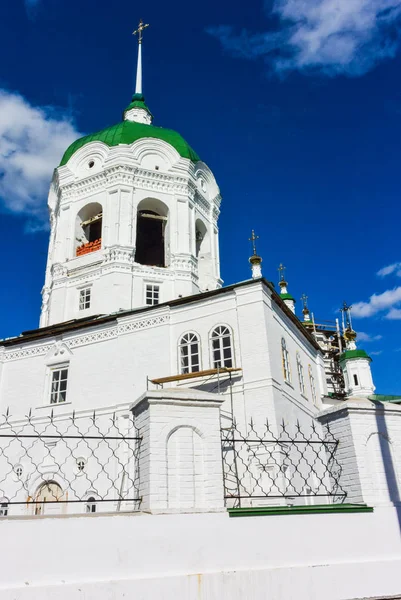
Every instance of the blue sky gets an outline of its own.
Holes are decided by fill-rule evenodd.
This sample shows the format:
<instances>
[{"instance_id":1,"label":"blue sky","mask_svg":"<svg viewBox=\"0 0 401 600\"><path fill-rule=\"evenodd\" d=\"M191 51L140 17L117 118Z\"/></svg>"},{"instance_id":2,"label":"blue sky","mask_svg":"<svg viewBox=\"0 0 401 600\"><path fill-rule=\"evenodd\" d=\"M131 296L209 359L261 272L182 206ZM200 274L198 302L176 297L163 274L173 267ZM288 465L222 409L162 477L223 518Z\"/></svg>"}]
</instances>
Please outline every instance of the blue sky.
<instances>
[{"instance_id":1,"label":"blue sky","mask_svg":"<svg viewBox=\"0 0 401 600\"><path fill-rule=\"evenodd\" d=\"M259 236L258 250L263 257L264 276L276 282L279 262L286 264L289 289L297 299L306 291L316 321L334 319L343 300L354 304L354 326L361 334L361 344L374 357L373 370L378 393L401 393L401 255L400 242L401 52L401 0L272 0L265 2L255 0L247 12L242 3L203 1L202 7L179 0L168 3L155 0L151 3L96 0L5 0L0 7L0 232L2 247L0 303L0 338L37 327L47 248L46 195L52 172L67 145L81 133L90 133L117 122L133 91L136 56L135 40L131 34L141 16L150 24L144 44L144 92L157 124L179 130L212 169L223 193L220 233L222 274L226 284L249 278L250 231L253 227Z\"/></svg>"}]
</instances>

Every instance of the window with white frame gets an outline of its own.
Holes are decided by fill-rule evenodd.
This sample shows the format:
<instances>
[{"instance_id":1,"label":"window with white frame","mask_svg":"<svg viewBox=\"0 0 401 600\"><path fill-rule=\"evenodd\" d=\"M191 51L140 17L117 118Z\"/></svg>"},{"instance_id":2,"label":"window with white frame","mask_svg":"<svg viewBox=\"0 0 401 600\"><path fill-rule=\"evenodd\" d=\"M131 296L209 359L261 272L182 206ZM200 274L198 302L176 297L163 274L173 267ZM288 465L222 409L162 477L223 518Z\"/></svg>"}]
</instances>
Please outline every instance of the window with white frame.
<instances>
[{"instance_id":1,"label":"window with white frame","mask_svg":"<svg viewBox=\"0 0 401 600\"><path fill-rule=\"evenodd\" d=\"M297 369L300 388L302 394L305 395L305 384L304 371L299 352L297 352Z\"/></svg>"},{"instance_id":2,"label":"window with white frame","mask_svg":"<svg viewBox=\"0 0 401 600\"><path fill-rule=\"evenodd\" d=\"M285 381L289 382L290 384L291 380L291 371L289 358L289 354L287 349L286 342L284 338L283 337L281 341L282 353L282 360L283 372Z\"/></svg>"},{"instance_id":3,"label":"window with white frame","mask_svg":"<svg viewBox=\"0 0 401 600\"><path fill-rule=\"evenodd\" d=\"M68 370L68 366L62 366L64 367L55 368L51 370L51 377L50 400L50 404L55 404L62 403L66 401L67 392Z\"/></svg>"},{"instance_id":4,"label":"window with white frame","mask_svg":"<svg viewBox=\"0 0 401 600\"><path fill-rule=\"evenodd\" d=\"M81 289L79 292L79 310L85 310L90 308L91 302L91 288L84 288L86 289Z\"/></svg>"},{"instance_id":5,"label":"window with white frame","mask_svg":"<svg viewBox=\"0 0 401 600\"><path fill-rule=\"evenodd\" d=\"M151 284L147 284L146 287L145 299L146 305L155 306L153 305L158 305L160 301L160 287L159 285Z\"/></svg>"},{"instance_id":6,"label":"window with white frame","mask_svg":"<svg viewBox=\"0 0 401 600\"><path fill-rule=\"evenodd\" d=\"M191 332L191 333L184 334L180 340L179 347L180 373L185 374L200 371L200 343L198 335Z\"/></svg>"},{"instance_id":7,"label":"window with white frame","mask_svg":"<svg viewBox=\"0 0 401 600\"><path fill-rule=\"evenodd\" d=\"M229 368L233 368L233 353L232 336L228 327L224 326L218 326L213 331L211 335L212 361L214 369L224 367Z\"/></svg>"},{"instance_id":8,"label":"window with white frame","mask_svg":"<svg viewBox=\"0 0 401 600\"><path fill-rule=\"evenodd\" d=\"M317 398L316 391L315 380L313 374L311 365L309 365L308 368L309 377L311 392L312 398L314 405L317 405Z\"/></svg>"}]
</instances>

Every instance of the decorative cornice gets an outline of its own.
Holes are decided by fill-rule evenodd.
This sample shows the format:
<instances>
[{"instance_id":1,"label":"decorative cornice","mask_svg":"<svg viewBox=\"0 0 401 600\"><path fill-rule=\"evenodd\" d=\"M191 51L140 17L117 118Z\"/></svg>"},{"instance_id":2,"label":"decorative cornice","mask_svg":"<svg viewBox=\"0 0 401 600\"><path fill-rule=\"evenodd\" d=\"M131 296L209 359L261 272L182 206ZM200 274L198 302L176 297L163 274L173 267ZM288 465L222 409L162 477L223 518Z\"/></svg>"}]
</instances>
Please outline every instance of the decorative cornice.
<instances>
[{"instance_id":1,"label":"decorative cornice","mask_svg":"<svg viewBox=\"0 0 401 600\"><path fill-rule=\"evenodd\" d=\"M62 344L69 350L73 348L117 338L118 336L127 334L135 331L142 330L169 323L169 313L162 315L155 315L151 317L141 318L128 322L123 322L103 330L98 330L94 332L74 337L65 336L57 336L58 340L56 346L58 347ZM27 348L22 347L8 351L2 347L0 350L0 361L5 362L33 357L42 356L48 354L51 350L55 348L55 340L51 343L45 345L31 346Z\"/></svg>"},{"instance_id":2,"label":"decorative cornice","mask_svg":"<svg viewBox=\"0 0 401 600\"><path fill-rule=\"evenodd\" d=\"M124 184L147 190L156 190L173 194L174 193L186 194L192 196L194 185L190 186L189 179L190 175L188 173L188 178L181 175L172 175L164 173L126 165L117 165L104 169L103 172L85 178L80 181L67 184L58 188L57 192L62 195L63 200L78 199L97 191L118 184Z\"/></svg>"},{"instance_id":3,"label":"decorative cornice","mask_svg":"<svg viewBox=\"0 0 401 600\"><path fill-rule=\"evenodd\" d=\"M4 353L2 359L5 362L13 360L31 357L46 355L51 349L54 345L54 344L36 346L25 348L21 348L7 352L6 350Z\"/></svg>"}]
</instances>

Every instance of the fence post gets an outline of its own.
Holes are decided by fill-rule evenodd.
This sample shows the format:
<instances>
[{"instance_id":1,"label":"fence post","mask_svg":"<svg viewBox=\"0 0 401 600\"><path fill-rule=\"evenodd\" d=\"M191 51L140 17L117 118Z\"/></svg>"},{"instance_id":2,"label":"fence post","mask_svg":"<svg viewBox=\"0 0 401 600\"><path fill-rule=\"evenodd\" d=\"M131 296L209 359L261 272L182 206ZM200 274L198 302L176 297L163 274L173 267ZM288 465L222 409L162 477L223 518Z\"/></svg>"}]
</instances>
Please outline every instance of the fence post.
<instances>
[{"instance_id":1,"label":"fence post","mask_svg":"<svg viewBox=\"0 0 401 600\"><path fill-rule=\"evenodd\" d=\"M317 419L324 425L329 425L332 435L339 441L336 458L342 470L340 482L342 487L347 493L346 502L357 503L366 503L372 505L400 504L401 442L401 406L395 404L370 401L366 399L353 399L332 407L320 413Z\"/></svg>"},{"instance_id":2,"label":"fence post","mask_svg":"<svg viewBox=\"0 0 401 600\"><path fill-rule=\"evenodd\" d=\"M221 396L192 389L174 388L162 390L147 390L131 407L139 434L142 438L139 457L139 493L142 499L141 510L152 512L184 512L222 510L224 505L223 478L221 452L220 407L224 400Z\"/></svg>"}]
</instances>

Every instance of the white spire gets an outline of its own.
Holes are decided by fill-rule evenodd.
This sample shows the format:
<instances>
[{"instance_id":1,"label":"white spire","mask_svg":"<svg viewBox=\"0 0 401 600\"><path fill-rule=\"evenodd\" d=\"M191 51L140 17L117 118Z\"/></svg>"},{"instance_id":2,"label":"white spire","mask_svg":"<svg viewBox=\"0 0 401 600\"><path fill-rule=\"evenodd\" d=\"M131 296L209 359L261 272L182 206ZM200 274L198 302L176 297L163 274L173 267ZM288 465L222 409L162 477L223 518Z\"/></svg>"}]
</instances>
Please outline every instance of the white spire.
<instances>
[{"instance_id":1,"label":"white spire","mask_svg":"<svg viewBox=\"0 0 401 600\"><path fill-rule=\"evenodd\" d=\"M138 94L142 94L142 45L140 42L138 45L138 56L137 67L136 82L135 93Z\"/></svg>"},{"instance_id":2,"label":"white spire","mask_svg":"<svg viewBox=\"0 0 401 600\"><path fill-rule=\"evenodd\" d=\"M142 19L141 19L138 26L138 29L133 32L133 35L138 35L138 57L137 68L136 83L135 94L142 94L142 49L143 31L150 25L143 23Z\"/></svg>"}]
</instances>

